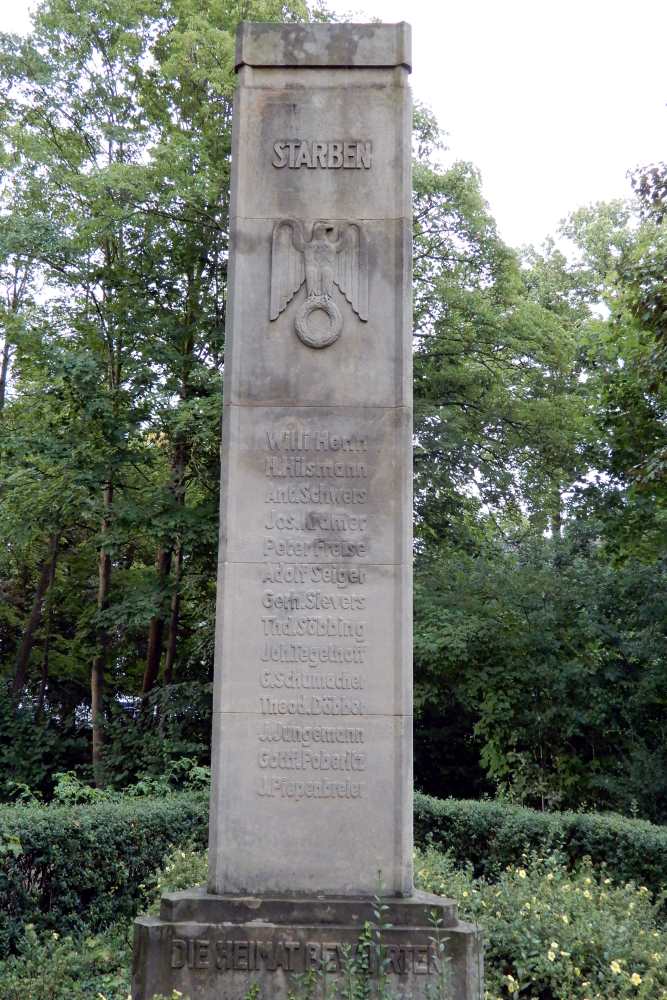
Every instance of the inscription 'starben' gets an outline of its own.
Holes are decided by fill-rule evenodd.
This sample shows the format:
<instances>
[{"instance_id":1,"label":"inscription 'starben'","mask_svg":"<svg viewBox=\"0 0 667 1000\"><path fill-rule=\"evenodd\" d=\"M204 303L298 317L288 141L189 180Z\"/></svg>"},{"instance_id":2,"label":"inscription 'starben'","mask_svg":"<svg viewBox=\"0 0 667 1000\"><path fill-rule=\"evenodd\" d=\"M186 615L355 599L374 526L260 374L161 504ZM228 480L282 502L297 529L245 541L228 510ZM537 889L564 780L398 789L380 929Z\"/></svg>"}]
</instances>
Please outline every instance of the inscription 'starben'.
<instances>
[{"instance_id":1,"label":"inscription 'starben'","mask_svg":"<svg viewBox=\"0 0 667 1000\"><path fill-rule=\"evenodd\" d=\"M313 141L293 139L278 141L273 144L273 152L272 165L277 168L287 167L293 169L305 168L344 169L370 169L372 165L372 142L368 140L353 140Z\"/></svg>"},{"instance_id":2,"label":"inscription 'starben'","mask_svg":"<svg viewBox=\"0 0 667 1000\"><path fill-rule=\"evenodd\" d=\"M297 219L284 219L274 226L272 239L270 319L276 320L305 282L308 296L295 317L295 330L301 341L309 347L320 348L329 346L337 340L343 329L342 315L334 300L334 284L338 287L361 321L368 321L368 267L366 238L361 224L357 222L319 220L309 224Z\"/></svg>"}]
</instances>

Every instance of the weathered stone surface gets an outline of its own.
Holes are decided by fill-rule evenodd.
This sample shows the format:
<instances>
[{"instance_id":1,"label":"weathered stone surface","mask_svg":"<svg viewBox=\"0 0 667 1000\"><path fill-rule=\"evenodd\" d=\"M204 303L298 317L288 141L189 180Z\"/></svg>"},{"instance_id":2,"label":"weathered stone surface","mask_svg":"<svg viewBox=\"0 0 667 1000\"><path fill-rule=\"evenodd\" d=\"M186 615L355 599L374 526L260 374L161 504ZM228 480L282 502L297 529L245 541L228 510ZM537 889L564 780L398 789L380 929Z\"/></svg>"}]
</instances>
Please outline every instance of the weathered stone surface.
<instances>
[{"instance_id":1,"label":"weathered stone surface","mask_svg":"<svg viewBox=\"0 0 667 1000\"><path fill-rule=\"evenodd\" d=\"M286 1000L289 988L295 989L295 977L311 971L317 973L315 995L320 995L326 978L330 991L335 981L341 984L350 973L350 957L366 958L374 980L380 967L386 969L387 984L393 996L422 1000L433 995L448 1000L478 1000L481 996L481 940L476 928L457 920L455 903L422 893L409 900L385 899L384 928L378 930L374 903L368 899L318 899L222 897L195 890L164 897L161 919L143 917L135 923L134 1000L150 1000L156 992L168 995L174 987L192 1000L240 1000L255 983L263 997ZM375 925L369 949L357 951L365 920ZM436 930L434 918L441 922Z\"/></svg>"},{"instance_id":2,"label":"weathered stone surface","mask_svg":"<svg viewBox=\"0 0 667 1000\"><path fill-rule=\"evenodd\" d=\"M411 65L411 49L410 26L404 22L397 24L371 24L343 25L314 23L285 25L277 35L273 24L254 22L246 22L240 26L237 38L236 68L243 66L273 66L346 67L382 67L402 65L409 69Z\"/></svg>"},{"instance_id":3,"label":"weathered stone surface","mask_svg":"<svg viewBox=\"0 0 667 1000\"><path fill-rule=\"evenodd\" d=\"M209 888L215 893L373 895L380 874L388 894L408 896L412 893L411 624L411 350L410 305L411 227L409 56L407 26L247 25L239 33L239 75L233 143L231 296L228 311L222 453L223 469L217 632Z\"/></svg>"}]
</instances>

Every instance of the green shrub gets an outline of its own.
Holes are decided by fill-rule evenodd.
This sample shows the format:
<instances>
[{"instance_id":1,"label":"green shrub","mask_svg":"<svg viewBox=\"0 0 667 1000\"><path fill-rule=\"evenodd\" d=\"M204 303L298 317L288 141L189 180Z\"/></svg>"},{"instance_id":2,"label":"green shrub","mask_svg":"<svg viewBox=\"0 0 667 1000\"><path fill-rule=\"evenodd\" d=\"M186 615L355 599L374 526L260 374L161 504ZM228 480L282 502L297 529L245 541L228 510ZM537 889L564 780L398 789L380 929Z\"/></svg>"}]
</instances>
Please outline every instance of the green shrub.
<instances>
[{"instance_id":1,"label":"green shrub","mask_svg":"<svg viewBox=\"0 0 667 1000\"><path fill-rule=\"evenodd\" d=\"M50 798L53 788L54 773L73 769L90 756L89 736L84 729L76 724L71 714L60 711L49 717L38 713L34 704L26 696L18 707L3 683L0 687L0 802L46 798Z\"/></svg>"},{"instance_id":2,"label":"green shrub","mask_svg":"<svg viewBox=\"0 0 667 1000\"><path fill-rule=\"evenodd\" d=\"M128 927L115 928L98 935L62 937L56 932L38 934L30 924L19 947L19 953L0 964L0 995L3 1000L116 1000L127 1000L130 986L131 938Z\"/></svg>"},{"instance_id":3,"label":"green shrub","mask_svg":"<svg viewBox=\"0 0 667 1000\"><path fill-rule=\"evenodd\" d=\"M458 869L450 858L429 847L424 854L417 853L416 880L420 888L458 899L460 916L479 924L484 929L486 1000L631 1000L667 1000L667 930L656 920L656 901L647 887L615 882L606 872L585 861L572 872L558 856L542 859L525 857L523 864L509 867L494 881L474 877L471 867Z\"/></svg>"},{"instance_id":4,"label":"green shrub","mask_svg":"<svg viewBox=\"0 0 667 1000\"><path fill-rule=\"evenodd\" d=\"M610 814L562 813L544 813L495 801L440 800L418 793L415 797L415 839L420 846L430 843L449 854L460 864L471 864L476 875L493 877L508 866L520 864L524 853L531 852L544 856L559 850L572 866L588 857L598 866L605 865L612 876L619 881L635 881L659 894L667 883L667 828Z\"/></svg>"},{"instance_id":5,"label":"green shrub","mask_svg":"<svg viewBox=\"0 0 667 1000\"><path fill-rule=\"evenodd\" d=\"M183 849L177 849L171 852L165 860L163 866L156 874L153 892L153 899L149 911L155 915L159 914L160 902L162 894L184 890L206 883L208 872L208 852L199 850L192 845Z\"/></svg>"},{"instance_id":6,"label":"green shrub","mask_svg":"<svg viewBox=\"0 0 667 1000\"><path fill-rule=\"evenodd\" d=\"M646 887L616 882L603 870L586 861L572 871L557 855L544 859L526 857L520 865L503 870L495 881L475 877L470 866L462 869L432 847L416 856L416 879L418 887L458 899L461 916L482 926L485 938L486 1000L667 1000L667 931L656 918L657 902ZM0 962L0 997L4 1000L126 1000L129 991L130 927L119 925L101 934L64 936L28 928L18 956ZM176 890L203 881L206 869L206 852L188 848L171 851L153 884L153 903L162 892Z\"/></svg>"},{"instance_id":7,"label":"green shrub","mask_svg":"<svg viewBox=\"0 0 667 1000\"><path fill-rule=\"evenodd\" d=\"M131 919L151 894L157 872L168 852L176 845L192 844L203 847L207 838L207 797L196 793L182 793L155 798L137 798L72 806L0 806L0 952L14 951L22 939L25 924L33 924L37 931L53 930L64 936L73 932L93 933L120 920Z\"/></svg>"}]
</instances>

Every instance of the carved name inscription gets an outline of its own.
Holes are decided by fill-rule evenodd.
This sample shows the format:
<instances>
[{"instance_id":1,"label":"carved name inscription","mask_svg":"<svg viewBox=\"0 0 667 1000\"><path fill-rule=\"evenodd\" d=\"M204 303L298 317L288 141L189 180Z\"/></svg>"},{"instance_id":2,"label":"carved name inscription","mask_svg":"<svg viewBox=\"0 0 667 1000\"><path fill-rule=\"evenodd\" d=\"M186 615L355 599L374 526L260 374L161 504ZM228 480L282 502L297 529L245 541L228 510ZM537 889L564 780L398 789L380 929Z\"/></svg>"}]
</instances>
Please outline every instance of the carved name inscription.
<instances>
[{"instance_id":1,"label":"carved name inscription","mask_svg":"<svg viewBox=\"0 0 667 1000\"><path fill-rule=\"evenodd\" d=\"M370 169L372 165L372 140L326 140L312 141L300 139L277 140L273 145L272 165L277 168L298 169L302 167L310 168L335 169Z\"/></svg>"},{"instance_id":2,"label":"carved name inscription","mask_svg":"<svg viewBox=\"0 0 667 1000\"><path fill-rule=\"evenodd\" d=\"M367 612L367 569L356 561L370 556L368 503L369 443L366 435L319 427L311 429L302 421L285 429L268 429L259 436L258 460L269 483L264 494L265 513L259 527L263 528L260 602L258 610L258 713L267 719L258 733L257 796L300 800L328 798L359 799L365 796L365 783L355 780L332 780L337 772L365 772L370 763L367 751L313 746L319 743L365 743L363 727L299 725L299 718L351 717L359 720L369 711L365 697L371 624ZM268 750L267 743L296 744L290 749ZM361 480L364 485L338 484L336 480ZM280 717L295 719L294 724L279 722ZM290 775L300 771L299 781ZM308 486L297 482L306 477Z\"/></svg>"},{"instance_id":3,"label":"carved name inscription","mask_svg":"<svg viewBox=\"0 0 667 1000\"><path fill-rule=\"evenodd\" d=\"M364 964L372 974L377 974L380 958L375 949L364 944L333 941L320 942L285 939L272 940L196 938L183 938L173 937L170 961L172 969L215 969L219 971L284 971L291 972L324 971L335 974L344 970L351 959ZM388 944L383 946L383 957L386 961L386 971L395 975L429 975L440 973L440 957L435 943L423 944Z\"/></svg>"}]
</instances>

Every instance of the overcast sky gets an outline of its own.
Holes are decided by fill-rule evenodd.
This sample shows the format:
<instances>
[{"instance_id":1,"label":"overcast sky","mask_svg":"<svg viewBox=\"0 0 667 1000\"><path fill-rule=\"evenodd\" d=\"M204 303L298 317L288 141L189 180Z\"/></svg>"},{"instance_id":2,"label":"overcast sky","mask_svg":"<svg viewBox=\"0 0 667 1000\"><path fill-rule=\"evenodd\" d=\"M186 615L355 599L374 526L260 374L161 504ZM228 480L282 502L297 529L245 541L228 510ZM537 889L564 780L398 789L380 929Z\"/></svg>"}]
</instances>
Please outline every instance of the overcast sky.
<instances>
[{"instance_id":1,"label":"overcast sky","mask_svg":"<svg viewBox=\"0 0 667 1000\"><path fill-rule=\"evenodd\" d=\"M667 159L667 0L358 0L358 9L387 21L408 20L413 26L413 89L416 98L430 105L448 136L451 156L472 161L482 172L484 192L504 238L513 245L541 241L567 213L583 204L630 194L627 171L638 164ZM351 4L330 0L335 11L348 11Z\"/></svg>"},{"instance_id":2,"label":"overcast sky","mask_svg":"<svg viewBox=\"0 0 667 1000\"><path fill-rule=\"evenodd\" d=\"M512 245L541 241L571 209L592 202L630 194L627 171L636 165L667 158L667 0L393 0L329 0L329 8L339 13L352 12L354 21L376 17L386 21L408 20L413 26L413 87L416 98L430 105L448 136L449 156L472 161L482 172L484 192L504 238ZM0 11L0 30L26 30L28 0L3 0Z\"/></svg>"}]
</instances>

